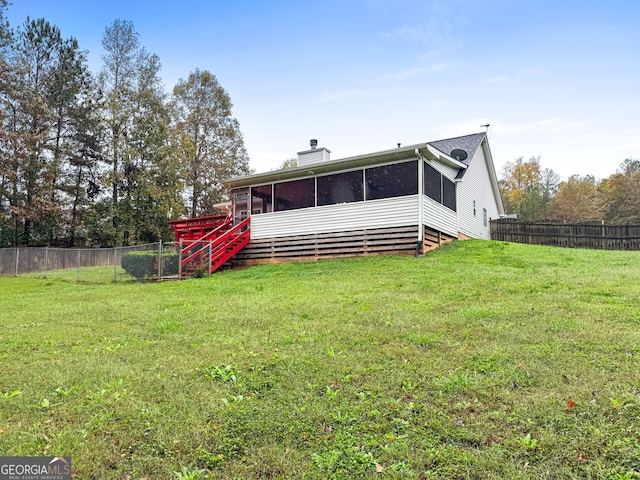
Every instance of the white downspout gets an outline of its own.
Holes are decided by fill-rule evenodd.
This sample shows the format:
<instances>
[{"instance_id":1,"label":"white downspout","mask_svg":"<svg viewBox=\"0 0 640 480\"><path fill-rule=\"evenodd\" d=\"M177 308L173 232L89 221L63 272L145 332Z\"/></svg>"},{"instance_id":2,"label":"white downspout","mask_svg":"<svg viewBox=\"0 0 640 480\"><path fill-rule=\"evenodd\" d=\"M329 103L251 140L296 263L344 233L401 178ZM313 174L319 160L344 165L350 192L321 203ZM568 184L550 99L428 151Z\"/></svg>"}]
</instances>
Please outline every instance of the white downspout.
<instances>
[{"instance_id":1,"label":"white downspout","mask_svg":"<svg viewBox=\"0 0 640 480\"><path fill-rule=\"evenodd\" d=\"M418 199L419 203L418 214L418 241L420 245L423 241L424 221L424 201L423 197L424 193L423 178L423 173L424 169L423 162L426 160L422 156L416 147L415 153L419 160L418 163Z\"/></svg>"},{"instance_id":2,"label":"white downspout","mask_svg":"<svg viewBox=\"0 0 640 480\"><path fill-rule=\"evenodd\" d=\"M459 203L459 197L458 195L459 185L464 180L460 179L456 179L455 181L454 179L456 198L456 222L457 236L459 240L460 234L460 217L459 210L460 212Z\"/></svg>"}]
</instances>

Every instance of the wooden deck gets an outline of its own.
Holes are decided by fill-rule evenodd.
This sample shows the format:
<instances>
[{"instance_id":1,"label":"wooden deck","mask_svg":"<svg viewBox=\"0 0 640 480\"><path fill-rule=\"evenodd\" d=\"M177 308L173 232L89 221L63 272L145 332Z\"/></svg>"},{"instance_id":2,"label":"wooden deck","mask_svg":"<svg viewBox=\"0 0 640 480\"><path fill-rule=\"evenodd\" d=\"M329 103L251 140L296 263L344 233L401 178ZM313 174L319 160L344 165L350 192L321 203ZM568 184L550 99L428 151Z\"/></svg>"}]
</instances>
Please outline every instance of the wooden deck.
<instances>
[{"instance_id":1,"label":"wooden deck","mask_svg":"<svg viewBox=\"0 0 640 480\"><path fill-rule=\"evenodd\" d=\"M254 265L258 264L313 261L322 259L377 255L400 254L411 255L416 253L418 226L412 226L377 229L357 230L353 231L259 239L254 240L234 257L233 261L234 265ZM455 238L424 226L423 244L419 254L432 249Z\"/></svg>"}]
</instances>

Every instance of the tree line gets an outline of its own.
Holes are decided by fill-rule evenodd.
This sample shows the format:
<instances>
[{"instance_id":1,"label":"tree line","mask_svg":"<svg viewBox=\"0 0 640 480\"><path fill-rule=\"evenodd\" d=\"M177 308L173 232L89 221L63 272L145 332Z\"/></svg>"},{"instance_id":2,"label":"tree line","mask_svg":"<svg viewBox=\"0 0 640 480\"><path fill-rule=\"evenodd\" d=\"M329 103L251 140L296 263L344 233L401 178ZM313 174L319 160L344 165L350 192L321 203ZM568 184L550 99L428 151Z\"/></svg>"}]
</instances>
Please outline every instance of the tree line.
<instances>
[{"instance_id":1,"label":"tree line","mask_svg":"<svg viewBox=\"0 0 640 480\"><path fill-rule=\"evenodd\" d=\"M550 169L542 169L539 157L533 157L526 161L521 157L505 165L499 183L505 210L508 214L515 214L521 219L529 221L544 221L549 220L571 222L603 221L616 224L633 223L640 223L640 160L627 159L622 162L615 173L601 181L590 175L583 176L573 175L564 181Z\"/></svg>"},{"instance_id":2,"label":"tree line","mask_svg":"<svg viewBox=\"0 0 640 480\"><path fill-rule=\"evenodd\" d=\"M13 29L6 18L7 0L0 1L0 247L30 245L79 246L119 246L171 239L168 218L206 215L214 212L214 205L228 197L220 179L250 173L248 157L238 122L233 116L230 97L210 71L196 69L176 84L171 93L165 92L160 79L160 59L141 45L138 34L130 21L116 20L105 29L102 39L103 50L101 70L95 73L88 70L86 53L74 37L64 37L59 28L44 19L28 19L21 25Z\"/></svg>"}]
</instances>

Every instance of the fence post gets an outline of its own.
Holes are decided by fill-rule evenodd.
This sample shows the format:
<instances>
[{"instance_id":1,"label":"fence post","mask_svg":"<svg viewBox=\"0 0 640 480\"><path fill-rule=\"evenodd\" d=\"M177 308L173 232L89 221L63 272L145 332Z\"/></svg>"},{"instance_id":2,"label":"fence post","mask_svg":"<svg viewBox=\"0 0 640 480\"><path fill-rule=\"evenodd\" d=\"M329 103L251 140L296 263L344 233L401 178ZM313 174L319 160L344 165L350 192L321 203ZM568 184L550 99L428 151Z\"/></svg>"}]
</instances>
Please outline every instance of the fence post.
<instances>
[{"instance_id":1,"label":"fence post","mask_svg":"<svg viewBox=\"0 0 640 480\"><path fill-rule=\"evenodd\" d=\"M77 260L76 258L77 264L77 282L81 281L80 280L80 250L77 250Z\"/></svg>"},{"instance_id":2,"label":"fence post","mask_svg":"<svg viewBox=\"0 0 640 480\"><path fill-rule=\"evenodd\" d=\"M16 253L15 270L15 276L18 276L19 254L19 249L16 245Z\"/></svg>"},{"instance_id":3,"label":"fence post","mask_svg":"<svg viewBox=\"0 0 640 480\"><path fill-rule=\"evenodd\" d=\"M117 283L117 247L114 247L114 263L113 261L114 269L114 283Z\"/></svg>"},{"instance_id":4,"label":"fence post","mask_svg":"<svg viewBox=\"0 0 640 480\"><path fill-rule=\"evenodd\" d=\"M158 252L159 252L158 263L158 280L160 281L162 278L163 257L163 246L162 241L160 238Z\"/></svg>"},{"instance_id":5,"label":"fence post","mask_svg":"<svg viewBox=\"0 0 640 480\"><path fill-rule=\"evenodd\" d=\"M48 247L49 246L45 247L45 271L48 271Z\"/></svg>"},{"instance_id":6,"label":"fence post","mask_svg":"<svg viewBox=\"0 0 640 480\"><path fill-rule=\"evenodd\" d=\"M181 280L182 278L182 253L183 239L181 238L179 242L179 266L178 264L179 270L178 275L179 275L178 279Z\"/></svg>"}]
</instances>

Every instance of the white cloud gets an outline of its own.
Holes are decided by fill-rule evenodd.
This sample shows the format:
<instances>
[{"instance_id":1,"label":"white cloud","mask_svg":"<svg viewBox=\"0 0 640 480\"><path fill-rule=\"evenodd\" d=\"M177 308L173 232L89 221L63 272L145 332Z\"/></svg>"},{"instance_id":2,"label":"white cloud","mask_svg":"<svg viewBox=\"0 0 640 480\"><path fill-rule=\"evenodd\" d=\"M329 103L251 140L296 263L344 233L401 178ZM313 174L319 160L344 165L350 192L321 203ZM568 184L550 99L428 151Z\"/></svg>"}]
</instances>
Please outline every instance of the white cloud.
<instances>
[{"instance_id":1,"label":"white cloud","mask_svg":"<svg viewBox=\"0 0 640 480\"><path fill-rule=\"evenodd\" d=\"M574 131L590 125L592 121L588 120L578 121L555 118L543 119L534 121L527 123L511 123L488 119L476 118L450 124L444 126L447 130L455 135L460 134L465 134L459 132L482 131L478 126L490 123L490 129L497 134L501 134L518 132L528 132L532 134L542 132L561 133L573 130Z\"/></svg>"},{"instance_id":2,"label":"white cloud","mask_svg":"<svg viewBox=\"0 0 640 480\"><path fill-rule=\"evenodd\" d=\"M383 36L400 39L426 48L421 56L432 60L449 55L458 50L463 46L466 40L464 33L474 25L473 12L477 7L475 3L467 0L420 0L414 8L402 10L404 19Z\"/></svg>"},{"instance_id":3,"label":"white cloud","mask_svg":"<svg viewBox=\"0 0 640 480\"><path fill-rule=\"evenodd\" d=\"M620 132L612 132L608 133L602 132L590 132L575 137L575 143L586 146L591 149L597 146L608 153L602 158L614 159L619 163L628 158L640 159L640 129L633 129Z\"/></svg>"},{"instance_id":4,"label":"white cloud","mask_svg":"<svg viewBox=\"0 0 640 480\"><path fill-rule=\"evenodd\" d=\"M527 159L533 156L540 156L542 167L552 169L564 179L574 174L583 175L591 174L598 178L605 178L613 174L625 158L640 158L640 129L601 132L597 123L591 120L576 121L571 119L551 118L537 120L525 123L512 123L499 120L476 117L453 123L445 124L439 132L440 138L452 137L482 131L481 124L490 123L489 136L496 169L499 176L505 163L520 157Z\"/></svg>"},{"instance_id":5,"label":"white cloud","mask_svg":"<svg viewBox=\"0 0 640 480\"><path fill-rule=\"evenodd\" d=\"M572 130L590 125L591 121L590 120L578 121L572 121L553 118L539 121L528 125L527 127L536 130L542 130L558 132Z\"/></svg>"},{"instance_id":6,"label":"white cloud","mask_svg":"<svg viewBox=\"0 0 640 480\"><path fill-rule=\"evenodd\" d=\"M546 71L539 68L533 67L528 67L517 70L515 73L494 76L494 77L485 78L484 83L494 84L495 83L512 83L517 82L522 80L521 76L522 77L526 77L546 73Z\"/></svg>"}]
</instances>

